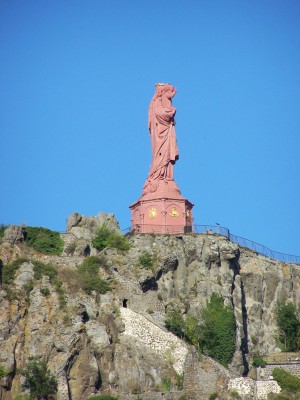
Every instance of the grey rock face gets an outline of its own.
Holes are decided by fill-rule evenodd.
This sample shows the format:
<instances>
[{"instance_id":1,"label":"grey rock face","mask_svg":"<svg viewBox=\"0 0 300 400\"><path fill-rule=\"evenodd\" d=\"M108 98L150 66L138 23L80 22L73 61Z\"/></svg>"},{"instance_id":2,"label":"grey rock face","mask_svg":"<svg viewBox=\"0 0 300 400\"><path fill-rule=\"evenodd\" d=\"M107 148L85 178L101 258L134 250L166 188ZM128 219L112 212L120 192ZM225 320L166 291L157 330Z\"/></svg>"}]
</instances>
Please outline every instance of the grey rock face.
<instances>
[{"instance_id":1,"label":"grey rock face","mask_svg":"<svg viewBox=\"0 0 300 400\"><path fill-rule=\"evenodd\" d=\"M8 243L12 245L18 243L20 243L24 241L24 232L25 228L23 226L11 225L5 229L4 234L3 240Z\"/></svg>"},{"instance_id":2,"label":"grey rock face","mask_svg":"<svg viewBox=\"0 0 300 400\"><path fill-rule=\"evenodd\" d=\"M123 399L132 399L133 393L146 393L145 398L157 399L162 389L163 378L169 378L174 399L178 398L172 351L153 352L153 343L160 349L159 337L164 335L152 335L151 347L144 338L148 336L139 326L140 317L135 318L135 330L129 328L134 325L124 318L126 308L147 320L146 326L156 326L151 330L165 333L164 323L167 310L179 307L185 317L187 313L199 314L212 294L216 293L222 296L226 304L233 307L237 326L235 355L227 371L206 357L200 361L189 345L184 374L184 395L195 400L205 399L213 392L224 393L229 376L240 376L248 371L250 362L249 354L278 351L275 338L277 329L274 310L278 301L284 302L288 300L300 306L300 277L299 266L276 262L239 247L223 237L216 235L183 235L179 237L163 235L135 235L130 238L132 246L126 253L113 249L106 249L100 255L105 258L98 274L112 285L112 290L103 295L95 294L87 295L74 280L76 276L75 267L84 260L83 254L102 223L111 223L118 230L118 225L112 215L100 214L96 217L84 217L75 213L68 218L67 234L63 235L65 242L65 253L61 256L50 256L34 255L35 259L54 263L58 269L67 304L63 309L59 301L59 294L46 275L39 281L35 281L33 289L25 296L26 284L34 279L33 267L30 262L22 264L9 288L0 291L0 343L1 365L13 373L4 381L0 382L6 400L15 398L20 387L21 377L18 370L24 368L29 356L45 357L49 368L57 377L59 388L58 400L80 400L96 394L111 392ZM9 252L21 256L23 245L6 243L0 245L0 255ZM146 252L153 256L154 264L150 268L141 267L139 257ZM50 295L42 295L45 288L49 289Z\"/></svg>"}]
</instances>

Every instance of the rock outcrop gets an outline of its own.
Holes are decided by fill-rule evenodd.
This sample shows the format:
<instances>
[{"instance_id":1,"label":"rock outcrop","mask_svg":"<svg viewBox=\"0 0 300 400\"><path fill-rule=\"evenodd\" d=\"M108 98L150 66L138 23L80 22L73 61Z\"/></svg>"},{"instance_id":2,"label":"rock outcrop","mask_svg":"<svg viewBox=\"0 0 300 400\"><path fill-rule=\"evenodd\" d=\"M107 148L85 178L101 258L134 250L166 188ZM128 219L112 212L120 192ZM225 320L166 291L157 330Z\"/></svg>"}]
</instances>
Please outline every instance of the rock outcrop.
<instances>
[{"instance_id":1,"label":"rock outcrop","mask_svg":"<svg viewBox=\"0 0 300 400\"><path fill-rule=\"evenodd\" d=\"M276 262L244 248L240 248L223 236L206 234L168 235L137 234L130 237L131 247L126 253L113 249L105 249L100 253L91 245L101 223L119 232L119 225L112 215L100 214L96 217L84 217L74 212L68 219L67 232L62 235L65 245L62 256L48 256L36 253L22 242L22 231L11 227L0 246L0 259L6 264L22 256L29 258L21 263L9 285L4 285L0 291L0 364L9 373L0 380L0 399L13 400L22 389L23 377L19 371L24 368L30 357L44 357L51 372L56 376L58 383L58 400L73 400L86 399L93 394L108 393L118 394L121 399L134 399L140 394L145 400L160 398L166 381L172 396L165 394L165 398L178 399L184 395L187 400L206 400L212 392L218 392L226 400L228 380L247 375L250 370L250 354L280 351L276 344L276 326L274 312L277 302L290 300L299 307L300 303L299 279L300 275L300 266ZM207 357L200 358L193 348L166 330L164 323L167 311L178 307L185 313L199 314L213 293L221 295L226 303L233 308L236 320L236 349L231 365L226 369ZM109 283L113 289L105 294L86 294L78 284L76 268L89 255L99 255L102 261L99 274ZM51 262L56 268L62 285L61 290L46 274L39 280L35 279L33 261ZM150 267L141 266L141 256L146 253L152 257L153 263Z\"/></svg>"}]
</instances>

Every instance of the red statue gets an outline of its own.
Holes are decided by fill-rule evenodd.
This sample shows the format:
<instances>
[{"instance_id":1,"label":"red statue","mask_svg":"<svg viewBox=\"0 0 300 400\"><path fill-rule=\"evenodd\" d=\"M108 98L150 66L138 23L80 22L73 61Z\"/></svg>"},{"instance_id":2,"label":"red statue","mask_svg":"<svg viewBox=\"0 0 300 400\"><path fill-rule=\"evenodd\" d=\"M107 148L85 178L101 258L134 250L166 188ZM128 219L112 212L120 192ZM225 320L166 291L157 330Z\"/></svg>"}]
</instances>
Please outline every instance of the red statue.
<instances>
[{"instance_id":1,"label":"red statue","mask_svg":"<svg viewBox=\"0 0 300 400\"><path fill-rule=\"evenodd\" d=\"M149 174L145 183L142 194L144 195L150 192L151 193L156 191L161 181L167 183L171 182L172 188L180 192L174 181L174 163L178 160L179 156L176 140L174 125L175 125L175 121L174 117L176 112L176 108L172 106L171 99L176 95L176 88L169 84L156 84L156 91L151 101L149 108L149 129L151 137L152 151L152 161Z\"/></svg>"},{"instance_id":2,"label":"red statue","mask_svg":"<svg viewBox=\"0 0 300 400\"><path fill-rule=\"evenodd\" d=\"M193 231L192 203L182 196L178 187L174 180L174 165L179 157L174 127L175 121L176 108L172 106L172 99L176 93L176 89L168 83L157 83L156 90L149 107L149 129L151 138L152 150L152 160L149 174L143 187L142 197L130 206L132 218L132 227L136 232L145 233L168 233L173 234L184 233Z\"/></svg>"}]
</instances>

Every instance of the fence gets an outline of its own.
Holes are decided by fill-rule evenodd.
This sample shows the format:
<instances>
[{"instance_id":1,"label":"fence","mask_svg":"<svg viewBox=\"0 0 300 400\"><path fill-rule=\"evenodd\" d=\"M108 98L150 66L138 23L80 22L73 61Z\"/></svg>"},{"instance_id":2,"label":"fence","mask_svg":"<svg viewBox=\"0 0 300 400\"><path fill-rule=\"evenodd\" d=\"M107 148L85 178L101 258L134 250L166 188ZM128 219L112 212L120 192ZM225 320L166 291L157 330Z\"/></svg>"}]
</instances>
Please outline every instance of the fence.
<instances>
[{"instance_id":1,"label":"fence","mask_svg":"<svg viewBox=\"0 0 300 400\"><path fill-rule=\"evenodd\" d=\"M265 256L275 260L283 262L288 263L300 264L300 256L286 254L273 251L268 248L267 247L248 239L231 234L228 228L223 227L218 225L217 226L207 225L194 225L192 231L199 234L203 233L210 234L218 234L227 237L230 241L235 243L242 247L245 247ZM180 226L176 227L172 226L164 226L152 225L154 226L146 225L140 225L139 233L155 233L176 234L184 232L187 233L191 232L191 227L189 226L184 227ZM122 231L124 234L132 232L132 228L128 228Z\"/></svg>"}]
</instances>

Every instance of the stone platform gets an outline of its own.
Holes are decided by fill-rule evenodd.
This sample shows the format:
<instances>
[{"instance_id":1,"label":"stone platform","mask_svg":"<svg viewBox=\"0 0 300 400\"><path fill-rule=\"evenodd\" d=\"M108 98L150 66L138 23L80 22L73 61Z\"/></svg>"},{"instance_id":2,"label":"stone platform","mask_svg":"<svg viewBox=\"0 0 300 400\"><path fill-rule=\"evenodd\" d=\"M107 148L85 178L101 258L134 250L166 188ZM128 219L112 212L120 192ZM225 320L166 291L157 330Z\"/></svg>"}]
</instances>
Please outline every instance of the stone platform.
<instances>
[{"instance_id":1,"label":"stone platform","mask_svg":"<svg viewBox=\"0 0 300 400\"><path fill-rule=\"evenodd\" d=\"M193 221L192 212L193 204L181 195L178 188L173 188L173 185L165 185L162 183L154 193L147 193L129 207L132 213L132 229L139 233L162 233L171 234L193 232Z\"/></svg>"}]
</instances>

